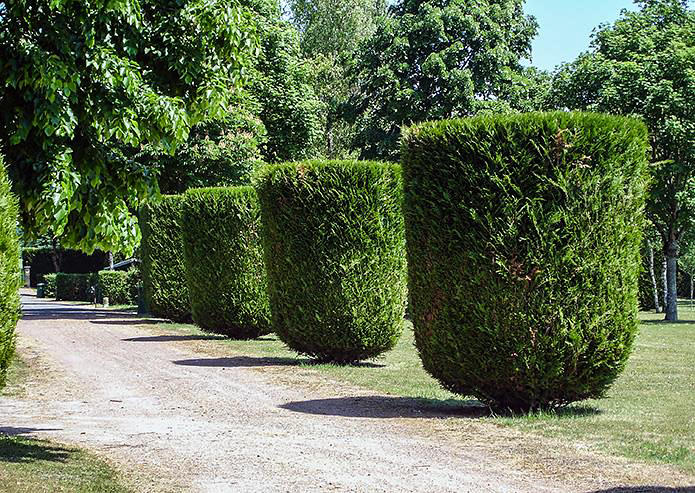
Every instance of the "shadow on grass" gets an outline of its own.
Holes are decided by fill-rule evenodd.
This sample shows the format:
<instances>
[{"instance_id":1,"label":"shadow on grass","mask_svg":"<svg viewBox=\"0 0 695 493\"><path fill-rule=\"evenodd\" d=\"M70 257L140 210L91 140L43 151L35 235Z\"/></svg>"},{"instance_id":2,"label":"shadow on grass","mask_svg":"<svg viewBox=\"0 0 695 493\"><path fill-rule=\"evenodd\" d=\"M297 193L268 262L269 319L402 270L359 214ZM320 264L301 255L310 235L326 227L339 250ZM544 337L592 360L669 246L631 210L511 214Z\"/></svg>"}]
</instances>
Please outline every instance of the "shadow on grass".
<instances>
[{"instance_id":1,"label":"shadow on grass","mask_svg":"<svg viewBox=\"0 0 695 493\"><path fill-rule=\"evenodd\" d=\"M63 447L54 445L44 441L19 437L4 436L0 435L0 463L27 463L37 461L65 462L69 459L73 451Z\"/></svg>"},{"instance_id":2,"label":"shadow on grass","mask_svg":"<svg viewBox=\"0 0 695 493\"><path fill-rule=\"evenodd\" d=\"M128 326L133 325L145 325L158 324L162 322L160 320L144 319L139 318L127 319L123 319L123 317L119 317L119 320L91 320L90 323L98 325L124 325Z\"/></svg>"},{"instance_id":3,"label":"shadow on grass","mask_svg":"<svg viewBox=\"0 0 695 493\"><path fill-rule=\"evenodd\" d=\"M590 493L695 493L695 486L679 487L646 486L637 486L633 487L619 487L593 491Z\"/></svg>"},{"instance_id":4,"label":"shadow on grass","mask_svg":"<svg viewBox=\"0 0 695 493\"><path fill-rule=\"evenodd\" d=\"M694 324L695 320L688 320L668 321L659 319L661 320L641 320L639 324L646 325L656 325L654 326L663 325L686 324Z\"/></svg>"},{"instance_id":5,"label":"shadow on grass","mask_svg":"<svg viewBox=\"0 0 695 493\"><path fill-rule=\"evenodd\" d=\"M209 367L227 367L231 368L238 367L245 367L249 368L254 367L287 366L298 366L304 363L308 363L311 361L302 359L275 357L256 357L238 356L236 357L206 358L178 360L173 361L174 364L184 366Z\"/></svg>"},{"instance_id":6,"label":"shadow on grass","mask_svg":"<svg viewBox=\"0 0 695 493\"><path fill-rule=\"evenodd\" d=\"M357 418L439 418L454 417L477 418L490 416L489 408L474 400L449 400L445 401L400 397L378 396L357 396L292 402L279 406L280 408L299 413L348 417Z\"/></svg>"},{"instance_id":7,"label":"shadow on grass","mask_svg":"<svg viewBox=\"0 0 695 493\"><path fill-rule=\"evenodd\" d=\"M224 336L220 335L162 335L158 336L147 336L127 338L121 340L127 342L169 342L186 341L209 340L223 340L228 339Z\"/></svg>"}]
</instances>

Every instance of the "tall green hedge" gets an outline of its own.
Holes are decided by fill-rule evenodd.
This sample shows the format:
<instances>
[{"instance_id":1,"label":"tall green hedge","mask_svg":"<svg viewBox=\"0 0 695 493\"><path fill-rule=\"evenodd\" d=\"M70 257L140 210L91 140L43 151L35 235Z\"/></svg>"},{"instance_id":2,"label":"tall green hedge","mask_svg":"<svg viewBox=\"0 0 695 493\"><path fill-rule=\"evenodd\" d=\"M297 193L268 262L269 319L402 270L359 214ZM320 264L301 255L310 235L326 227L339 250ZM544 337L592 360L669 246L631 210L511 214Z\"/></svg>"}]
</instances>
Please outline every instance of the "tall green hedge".
<instances>
[{"instance_id":1,"label":"tall green hedge","mask_svg":"<svg viewBox=\"0 0 695 493\"><path fill-rule=\"evenodd\" d=\"M522 410L559 406L578 400L602 396L626 364L637 329L637 290L646 185L647 128L640 122L626 118L592 114L551 113L488 117L426 123L412 127L405 135L402 147L408 251L410 304L415 328L416 344L426 370L453 392L475 396L496 408Z\"/></svg>"},{"instance_id":2,"label":"tall green hedge","mask_svg":"<svg viewBox=\"0 0 695 493\"><path fill-rule=\"evenodd\" d=\"M0 155L0 388L5 386L7 369L14 353L15 345L15 330L20 311L19 289L20 285L20 276L19 267L20 253L17 235L18 208L16 199L11 192L10 183L7 176L3 158Z\"/></svg>"},{"instance_id":3,"label":"tall green hedge","mask_svg":"<svg viewBox=\"0 0 695 493\"><path fill-rule=\"evenodd\" d=\"M103 303L104 298L108 298L111 305L135 305L138 301L138 289L141 283L141 274L139 268L134 268L124 271L116 271L106 270L98 272L97 276L97 280L99 291L99 297L98 301Z\"/></svg>"},{"instance_id":4,"label":"tall green hedge","mask_svg":"<svg viewBox=\"0 0 695 493\"><path fill-rule=\"evenodd\" d=\"M46 298L56 298L56 284L57 274L53 273L51 274L45 274L44 279L45 286L44 293Z\"/></svg>"},{"instance_id":5,"label":"tall green hedge","mask_svg":"<svg viewBox=\"0 0 695 493\"><path fill-rule=\"evenodd\" d=\"M95 292L98 282L96 273L86 274L80 274L58 273L55 279L55 296L57 300L72 301L93 301L95 298Z\"/></svg>"},{"instance_id":6,"label":"tall green hedge","mask_svg":"<svg viewBox=\"0 0 695 493\"><path fill-rule=\"evenodd\" d=\"M185 196L182 225L182 235L184 243L184 255L193 319L202 329L241 339L254 338L271 332L267 283L260 232L261 228L260 207L254 190L250 187L190 189Z\"/></svg>"},{"instance_id":7,"label":"tall green hedge","mask_svg":"<svg viewBox=\"0 0 695 493\"><path fill-rule=\"evenodd\" d=\"M60 257L60 270L64 273L89 273L98 271L106 266L108 261L108 253L97 250L93 254L89 255L79 251L60 248L56 251ZM30 283L33 288L40 282L45 282L45 276L48 274L56 274L53 259L53 252L51 247L26 247L22 249L22 257L24 265L31 265Z\"/></svg>"},{"instance_id":8,"label":"tall green hedge","mask_svg":"<svg viewBox=\"0 0 695 493\"><path fill-rule=\"evenodd\" d=\"M142 209L140 215L140 225L142 232L141 252L143 285L146 305L151 314L174 321L190 321L190 305L185 273L180 225L183 201L183 196L162 196L161 201L146 204Z\"/></svg>"},{"instance_id":9,"label":"tall green hedge","mask_svg":"<svg viewBox=\"0 0 695 493\"><path fill-rule=\"evenodd\" d=\"M373 357L394 347L402 331L406 296L405 242L401 209L402 191L399 166L372 162L336 161L311 161L269 167L257 179L257 189L262 208L264 247L274 332L292 349L318 359L346 363Z\"/></svg>"}]
</instances>

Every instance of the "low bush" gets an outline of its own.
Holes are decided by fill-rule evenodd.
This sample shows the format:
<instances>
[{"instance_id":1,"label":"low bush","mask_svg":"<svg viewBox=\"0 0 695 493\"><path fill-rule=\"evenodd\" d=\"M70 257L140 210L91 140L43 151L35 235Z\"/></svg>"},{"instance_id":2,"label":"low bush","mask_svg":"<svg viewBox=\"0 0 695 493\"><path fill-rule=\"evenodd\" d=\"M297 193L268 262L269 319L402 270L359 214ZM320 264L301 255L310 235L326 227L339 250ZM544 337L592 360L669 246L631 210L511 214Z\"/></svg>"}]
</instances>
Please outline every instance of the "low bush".
<instances>
[{"instance_id":1,"label":"low bush","mask_svg":"<svg viewBox=\"0 0 695 493\"><path fill-rule=\"evenodd\" d=\"M46 274L43 280L45 285L44 292L46 298L56 298L56 280L57 274L53 273L54 274Z\"/></svg>"},{"instance_id":2,"label":"low bush","mask_svg":"<svg viewBox=\"0 0 695 493\"><path fill-rule=\"evenodd\" d=\"M402 147L409 274L409 294L417 347L425 369L451 391L474 396L496 408L518 411L559 406L578 400L601 397L625 366L637 329L637 291L646 186L646 126L633 119L593 114L552 113L485 117L427 123L414 126L405 135Z\"/></svg>"},{"instance_id":3,"label":"low bush","mask_svg":"<svg viewBox=\"0 0 695 493\"><path fill-rule=\"evenodd\" d=\"M95 298L95 290L98 284L97 275L93 273L91 274L79 274L57 273L55 283L55 296L57 300L66 301L93 301Z\"/></svg>"},{"instance_id":4,"label":"low bush","mask_svg":"<svg viewBox=\"0 0 695 493\"><path fill-rule=\"evenodd\" d=\"M261 228L260 209L255 192L251 187L190 189L185 196L182 224L182 232L186 270L193 319L202 329L241 339L255 338L270 332L270 312L266 276L260 232Z\"/></svg>"},{"instance_id":5,"label":"low bush","mask_svg":"<svg viewBox=\"0 0 695 493\"><path fill-rule=\"evenodd\" d=\"M5 386L7 370L15 351L15 330L20 311L19 289L21 281L19 267L20 253L17 234L18 208L16 199L11 192L10 184L2 157L0 157L0 388Z\"/></svg>"},{"instance_id":6,"label":"low bush","mask_svg":"<svg viewBox=\"0 0 695 493\"><path fill-rule=\"evenodd\" d=\"M108 253L97 250L91 256L80 251L58 248L55 253L59 258L60 271L64 273L88 273L95 272L105 267L108 262ZM24 247L22 251L23 264L31 266L30 275L30 284L33 288L40 282L45 282L45 274L56 273L53 260L54 253L52 248L48 247Z\"/></svg>"},{"instance_id":7,"label":"low bush","mask_svg":"<svg viewBox=\"0 0 695 493\"><path fill-rule=\"evenodd\" d=\"M142 273L145 302L150 313L155 316L181 322L190 321L190 305L185 273L180 225L183 200L183 196L162 196L161 201L149 203L142 208L140 216L140 225L142 232L141 252L142 258Z\"/></svg>"},{"instance_id":8,"label":"low bush","mask_svg":"<svg viewBox=\"0 0 695 493\"><path fill-rule=\"evenodd\" d=\"M135 268L125 271L115 271L107 270L98 272L98 280L99 302L103 302L104 298L108 298L111 305L135 305L138 301L138 289L141 283L141 277L139 268Z\"/></svg>"},{"instance_id":9,"label":"low bush","mask_svg":"<svg viewBox=\"0 0 695 493\"><path fill-rule=\"evenodd\" d=\"M401 205L402 194L399 165L348 161L312 161L268 167L257 179L257 189L262 208L264 248L274 333L293 350L321 360L345 363L374 357L394 346L402 332L406 293L405 246Z\"/></svg>"}]
</instances>

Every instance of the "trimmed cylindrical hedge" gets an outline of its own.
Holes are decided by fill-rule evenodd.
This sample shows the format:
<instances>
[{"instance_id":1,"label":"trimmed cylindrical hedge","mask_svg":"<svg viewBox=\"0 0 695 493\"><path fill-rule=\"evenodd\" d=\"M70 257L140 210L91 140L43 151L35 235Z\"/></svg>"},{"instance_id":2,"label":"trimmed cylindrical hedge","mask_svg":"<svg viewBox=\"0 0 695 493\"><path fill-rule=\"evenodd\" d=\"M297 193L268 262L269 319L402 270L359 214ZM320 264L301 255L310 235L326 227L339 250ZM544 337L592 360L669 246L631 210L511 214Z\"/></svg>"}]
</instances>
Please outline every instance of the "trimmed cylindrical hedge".
<instances>
[{"instance_id":1,"label":"trimmed cylindrical hedge","mask_svg":"<svg viewBox=\"0 0 695 493\"><path fill-rule=\"evenodd\" d=\"M43 280L45 284L44 294L46 298L56 298L56 280L57 276L56 272L51 274L45 274Z\"/></svg>"},{"instance_id":2,"label":"trimmed cylindrical hedge","mask_svg":"<svg viewBox=\"0 0 695 493\"><path fill-rule=\"evenodd\" d=\"M392 348L402 332L406 295L405 241L401 209L402 189L399 165L348 161L311 162L269 166L255 181L262 209L264 246L274 333L292 349L320 360L346 363L374 357Z\"/></svg>"},{"instance_id":3,"label":"trimmed cylindrical hedge","mask_svg":"<svg viewBox=\"0 0 695 493\"><path fill-rule=\"evenodd\" d=\"M646 186L647 129L641 122L626 118L592 114L553 113L485 117L420 124L407 130L402 146L409 273L410 306L415 328L416 344L426 370L453 392L474 396L498 409L524 410L561 406L576 400L601 397L626 364L637 329L637 288Z\"/></svg>"},{"instance_id":4,"label":"trimmed cylindrical hedge","mask_svg":"<svg viewBox=\"0 0 695 493\"><path fill-rule=\"evenodd\" d=\"M194 322L204 330L222 334L232 338L245 339L255 338L271 332L270 313L262 245L260 237L261 224L260 209L255 192L252 187L190 189L185 195L182 219L182 232L186 273Z\"/></svg>"},{"instance_id":5,"label":"trimmed cylindrical hedge","mask_svg":"<svg viewBox=\"0 0 695 493\"><path fill-rule=\"evenodd\" d=\"M5 387L7 370L14 354L15 346L15 330L20 312L19 288L21 283L19 270L20 252L17 235L18 206L16 199L12 193L9 180L7 176L3 159L0 155L0 388Z\"/></svg>"},{"instance_id":6,"label":"trimmed cylindrical hedge","mask_svg":"<svg viewBox=\"0 0 695 493\"><path fill-rule=\"evenodd\" d=\"M183 196L163 196L160 201L146 204L140 211L140 225L142 233L141 251L142 259L141 264L145 302L150 313L155 316L178 322L190 321L190 303L186 279L180 226L183 200Z\"/></svg>"},{"instance_id":7,"label":"trimmed cylindrical hedge","mask_svg":"<svg viewBox=\"0 0 695 493\"><path fill-rule=\"evenodd\" d=\"M99 292L99 302L103 303L104 298L108 298L111 305L133 305L137 304L138 296L138 289L141 283L141 277L139 268L135 268L124 271L117 271L107 270L98 272L97 277Z\"/></svg>"}]
</instances>

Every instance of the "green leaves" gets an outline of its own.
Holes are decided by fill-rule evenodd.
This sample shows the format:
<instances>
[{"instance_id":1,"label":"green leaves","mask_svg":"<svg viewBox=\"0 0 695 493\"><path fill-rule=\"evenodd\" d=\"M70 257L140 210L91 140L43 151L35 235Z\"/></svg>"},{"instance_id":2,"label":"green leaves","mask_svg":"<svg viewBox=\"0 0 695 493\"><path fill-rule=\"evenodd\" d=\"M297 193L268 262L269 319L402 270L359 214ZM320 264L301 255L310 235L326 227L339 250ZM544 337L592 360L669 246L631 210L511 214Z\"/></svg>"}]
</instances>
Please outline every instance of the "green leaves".
<instances>
[{"instance_id":1,"label":"green leaves","mask_svg":"<svg viewBox=\"0 0 695 493\"><path fill-rule=\"evenodd\" d=\"M270 311L267 290L267 281L261 239L261 212L255 192L251 187L191 189L185 194L181 224L187 284L190 296L193 319L202 329L240 339L255 338L271 332Z\"/></svg>"},{"instance_id":2,"label":"green leaves","mask_svg":"<svg viewBox=\"0 0 695 493\"><path fill-rule=\"evenodd\" d=\"M243 83L258 48L254 13L237 1L191 0L172 3L160 0L15 0L5 3L5 13L0 20L0 81L5 112L0 116L0 132L14 182L21 199L26 232L38 235L46 232L62 234L64 244L89 250L99 247L111 250L132 250L140 238L133 212L143 201L157 194L157 184L151 169L132 160L144 143L171 154L187 139L192 125L203 120L223 116Z\"/></svg>"},{"instance_id":3,"label":"green leaves","mask_svg":"<svg viewBox=\"0 0 695 493\"><path fill-rule=\"evenodd\" d=\"M639 255L647 181L646 163L647 131L641 122L623 117L564 113L488 116L426 123L409 128L403 139L404 208L408 251L410 305L417 345L425 369L451 391L474 396L499 409L524 410L560 406L589 397L600 397L624 367L636 330L637 281L640 269Z\"/></svg>"},{"instance_id":4,"label":"green leaves","mask_svg":"<svg viewBox=\"0 0 695 493\"><path fill-rule=\"evenodd\" d=\"M261 203L264 251L274 332L292 349L318 359L346 363L374 357L392 348L402 333L406 294L405 243L401 205L400 166L385 163L344 161L309 161L269 167L257 178L256 187Z\"/></svg>"},{"instance_id":5,"label":"green leaves","mask_svg":"<svg viewBox=\"0 0 695 493\"><path fill-rule=\"evenodd\" d=\"M11 192L10 183L7 177L4 161L0 155L0 389L5 385L7 369L14 354L15 346L15 330L17 321L20 315L20 301L19 296L20 276L18 263L19 255L19 244L17 234L18 208L16 199Z\"/></svg>"},{"instance_id":6,"label":"green leaves","mask_svg":"<svg viewBox=\"0 0 695 493\"><path fill-rule=\"evenodd\" d=\"M525 109L525 100L517 89L511 105L501 101L504 96L512 92L509 71L521 73L520 59L529 56L531 40L538 27L533 19L524 15L521 2L517 0L491 0L487 2L403 0L391 8L391 15L379 19L376 33L361 46L356 62L354 75L359 85L358 93L350 101L352 116L357 120L358 134L355 142L363 157L396 157L401 126L426 120L474 114L480 111L506 111L512 108Z\"/></svg>"}]
</instances>

